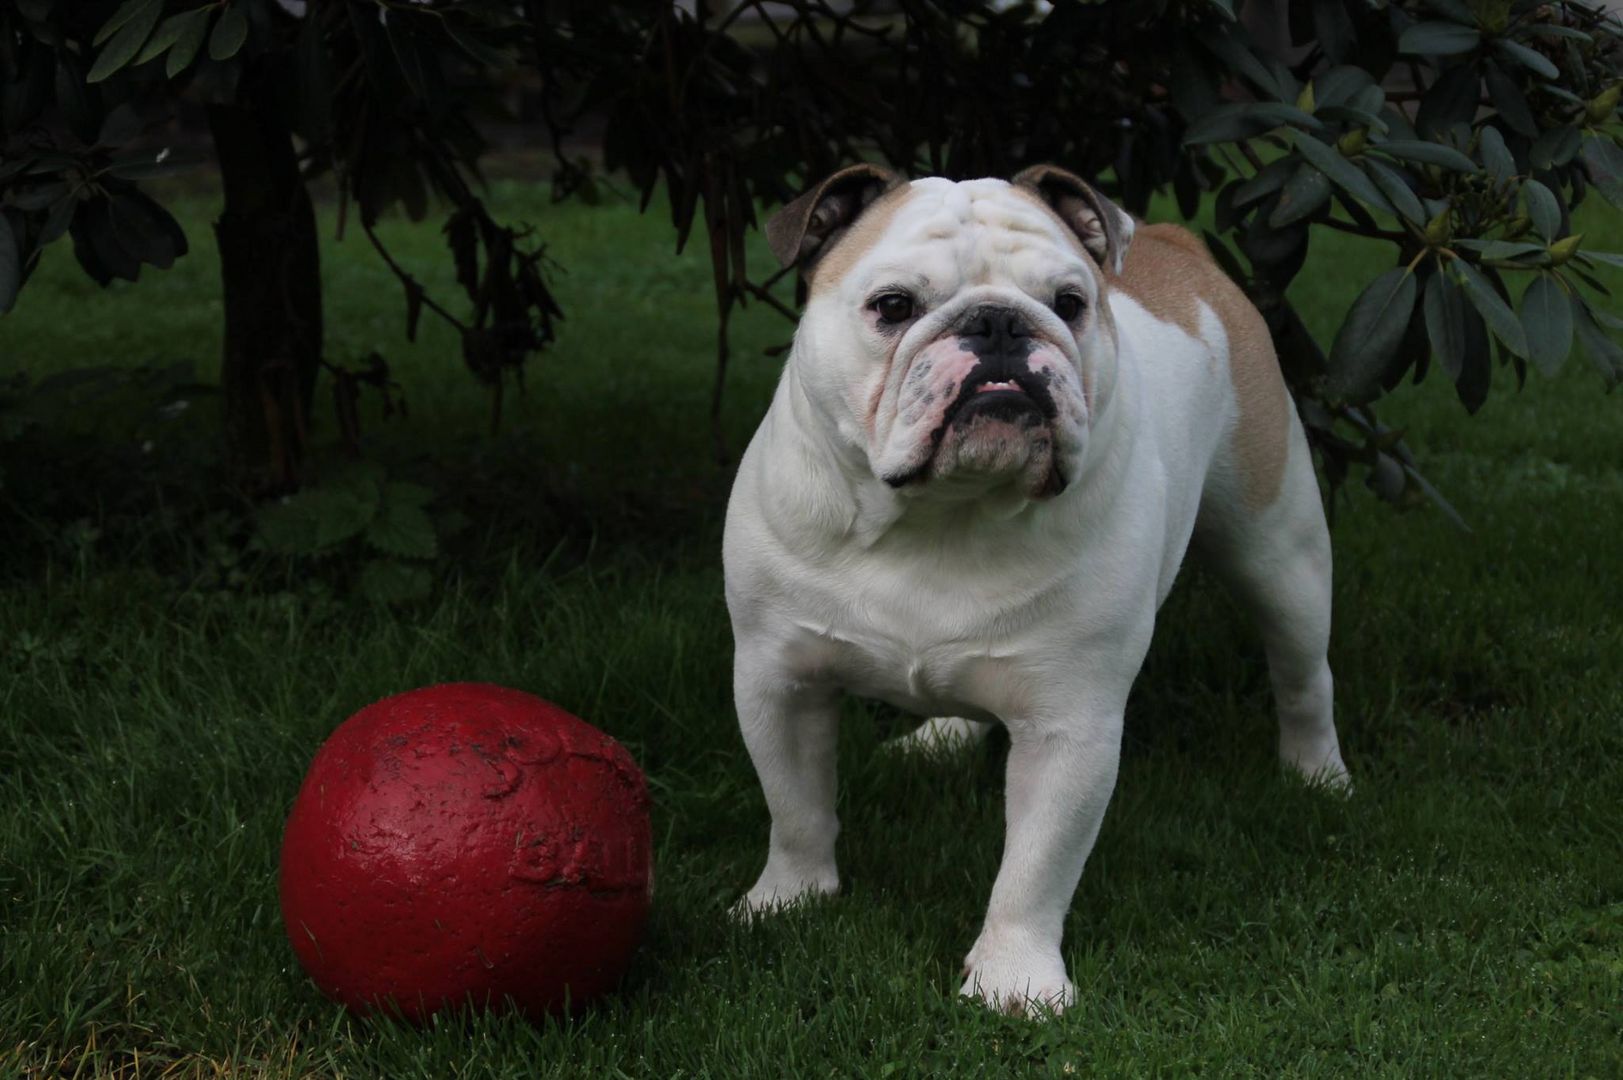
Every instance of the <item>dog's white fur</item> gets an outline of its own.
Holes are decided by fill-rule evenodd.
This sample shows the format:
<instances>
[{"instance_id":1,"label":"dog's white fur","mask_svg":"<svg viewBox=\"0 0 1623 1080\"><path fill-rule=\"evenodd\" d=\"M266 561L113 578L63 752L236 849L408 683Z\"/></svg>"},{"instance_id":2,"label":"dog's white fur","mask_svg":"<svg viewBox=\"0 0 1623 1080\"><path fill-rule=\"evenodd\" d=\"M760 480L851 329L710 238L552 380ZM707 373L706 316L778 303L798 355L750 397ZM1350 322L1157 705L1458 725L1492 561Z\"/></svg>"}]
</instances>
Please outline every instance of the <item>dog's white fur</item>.
<instances>
[{"instance_id":1,"label":"dog's white fur","mask_svg":"<svg viewBox=\"0 0 1623 1080\"><path fill-rule=\"evenodd\" d=\"M1266 506L1248 506L1235 435L1240 416L1225 325L1208 304L1199 304L1199 334L1154 316L1098 267L1063 220L1025 190L1000 180L914 180L867 249L833 281L816 279L774 401L741 462L727 515L724 551L726 594L736 641L734 686L741 729L772 814L766 867L737 910L750 914L836 890L835 735L839 692L879 698L932 720L919 737L976 737L996 720L1008 729L1005 848L982 930L967 957L962 992L1004 1009L1063 1009L1076 996L1060 954L1063 920L1116 780L1125 702L1191 538L1261 622L1278 707L1282 761L1310 778L1346 783L1330 706L1330 547L1310 455L1293 409L1285 412L1283 476ZM883 478L902 463L929 459L931 424L918 419L928 379L909 370L931 364L936 384L963 376L952 360L955 318L990 301L1028 318L1059 407L1046 429L947 430L923 479L895 488ZM887 334L871 307L874 291L898 284L916 297L923 311L899 335ZM1087 295L1086 316L1067 325L1050 306L1062 286ZM1038 491L1043 453L1066 481L1059 495ZM1133 224L1123 213L1117 223L1127 243Z\"/></svg>"}]
</instances>

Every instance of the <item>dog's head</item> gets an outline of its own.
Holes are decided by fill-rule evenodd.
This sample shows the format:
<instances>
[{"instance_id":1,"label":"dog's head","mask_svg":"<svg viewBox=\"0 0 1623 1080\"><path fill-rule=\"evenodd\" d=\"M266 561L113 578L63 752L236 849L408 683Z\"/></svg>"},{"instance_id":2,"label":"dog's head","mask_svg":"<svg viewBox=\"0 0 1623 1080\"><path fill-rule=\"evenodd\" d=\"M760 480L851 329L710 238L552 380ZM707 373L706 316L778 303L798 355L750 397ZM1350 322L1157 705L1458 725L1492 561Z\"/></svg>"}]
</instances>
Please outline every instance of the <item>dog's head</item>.
<instances>
[{"instance_id":1,"label":"dog's head","mask_svg":"<svg viewBox=\"0 0 1623 1080\"><path fill-rule=\"evenodd\" d=\"M923 179L910 182L875 166L857 165L835 173L768 221L767 236L781 262L800 264L808 283L808 300L790 363L811 398L847 442L864 450L874 474L900 492L969 495L1012 483L1033 499L1057 495L1074 476L1099 399L1114 363L1114 329L1104 297L1107 275L1118 271L1134 228L1130 217L1073 174L1045 165L1026 170L1011 181Z\"/></svg>"}]
</instances>

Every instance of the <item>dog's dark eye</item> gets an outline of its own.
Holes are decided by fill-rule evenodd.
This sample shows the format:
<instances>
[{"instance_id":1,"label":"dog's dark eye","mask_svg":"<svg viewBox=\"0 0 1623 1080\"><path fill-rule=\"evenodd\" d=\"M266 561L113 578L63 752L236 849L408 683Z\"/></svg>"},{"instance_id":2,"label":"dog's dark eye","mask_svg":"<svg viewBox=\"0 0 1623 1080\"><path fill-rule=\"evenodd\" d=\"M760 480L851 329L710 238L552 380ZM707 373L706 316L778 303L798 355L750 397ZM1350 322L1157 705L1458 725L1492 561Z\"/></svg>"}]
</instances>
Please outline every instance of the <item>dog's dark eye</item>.
<instances>
[{"instance_id":1,"label":"dog's dark eye","mask_svg":"<svg viewBox=\"0 0 1623 1080\"><path fill-rule=\"evenodd\" d=\"M914 307L912 298L902 293L888 293L879 297L871 304L884 323L894 324L904 322L912 316Z\"/></svg>"},{"instance_id":2,"label":"dog's dark eye","mask_svg":"<svg viewBox=\"0 0 1623 1080\"><path fill-rule=\"evenodd\" d=\"M1065 322L1071 322L1080 316L1085 306L1085 302L1082 296L1073 292L1064 292L1055 297L1052 310Z\"/></svg>"}]
</instances>

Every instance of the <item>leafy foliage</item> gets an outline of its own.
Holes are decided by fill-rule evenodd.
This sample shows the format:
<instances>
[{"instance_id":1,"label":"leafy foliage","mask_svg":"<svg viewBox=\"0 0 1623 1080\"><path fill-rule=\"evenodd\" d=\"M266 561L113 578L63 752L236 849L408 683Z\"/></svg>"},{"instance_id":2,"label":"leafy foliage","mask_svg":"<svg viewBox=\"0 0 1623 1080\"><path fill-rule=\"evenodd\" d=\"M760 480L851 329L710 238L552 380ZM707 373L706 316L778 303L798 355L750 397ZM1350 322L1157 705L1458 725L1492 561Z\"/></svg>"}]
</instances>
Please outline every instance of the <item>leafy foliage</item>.
<instances>
[{"instance_id":1,"label":"leafy foliage","mask_svg":"<svg viewBox=\"0 0 1623 1080\"><path fill-rule=\"evenodd\" d=\"M432 580L427 564L439 554L441 534L456 531L462 523L454 513L435 515L429 509L434 493L419 484L388 479L382 466L370 461L350 460L327 472L317 483L259 508L256 520L258 544L273 554L310 558L337 556L364 557L356 582L361 594L376 602L398 603L422 599L430 593Z\"/></svg>"},{"instance_id":2,"label":"leafy foliage","mask_svg":"<svg viewBox=\"0 0 1623 1080\"><path fill-rule=\"evenodd\" d=\"M1623 206L1623 157L1617 117L1623 61L1619 24L1595 4L1528 0L1297 0L1280 27L1266 21L1270 7L1219 0L1039 4L962 0L756 0L685 8L636 0L489 0L412 4L381 0L130 0L73 4L19 0L0 15L0 311L6 310L46 244L70 234L81 263L100 282L170 263L186 241L139 182L181 164L160 150L138 149L148 119L170 115L178 99L243 102L280 114L304 144L307 175L331 171L405 291L408 336L426 308L458 329L465 364L493 388L552 338L557 317L536 235L492 220L475 192L483 144L473 117L492 87L513 73L539 80L542 119L559 162L556 194L595 195L591 145L632 183L645 207L664 188L679 248L699 229L711 259L719 327L714 412L726 374L728 318L752 300L793 313L749 267L746 239L758 212L850 160L878 157L911 174L1008 175L1036 161L1053 161L1095 178L1135 213L1169 186L1186 216L1213 196L1212 253L1261 308L1332 484L1360 462L1383 497L1403 501L1427 490L1400 438L1375 419L1373 403L1405 378L1424 379L1435 361L1470 411L1487 400L1496 360L1522 381L1528 363L1553 372L1577 342L1609 387L1623 379L1623 357L1595 270L1623 257L1589 249L1570 229L1570 212L1591 190ZM1307 330L1287 295L1314 235L1330 228L1392 246L1394 269L1361 285L1328 352ZM452 207L445 234L467 305L461 314L432 296L380 243L371 225L391 206L423 218L432 195ZM1511 282L1532 279L1518 303Z\"/></svg>"},{"instance_id":3,"label":"leafy foliage","mask_svg":"<svg viewBox=\"0 0 1623 1080\"><path fill-rule=\"evenodd\" d=\"M464 361L479 378L500 389L501 377L551 340L558 311L542 276L542 253L529 229L497 223L476 193L478 160L486 147L471 117L497 75L510 64L510 40L521 25L510 4L475 0L439 8L390 3L158 0L64 2L26 0L0 9L0 269L0 312L6 311L46 245L69 233L79 262L95 281L136 280L142 265L166 267L186 251L186 239L168 212L140 190L139 183L195 165L159 142L162 125L184 101L245 106L276 117L302 141L304 177L335 174L342 197L358 207L361 227L386 260L390 257L372 229L379 216L397 205L415 220L427 215L431 195L452 207L445 231L469 310L460 314L429 296L407 271L390 260L406 292L408 337L427 308L459 330Z\"/></svg>"},{"instance_id":4,"label":"leafy foliage","mask_svg":"<svg viewBox=\"0 0 1623 1080\"><path fill-rule=\"evenodd\" d=\"M1434 355L1470 411L1488 395L1495 351L1520 382L1529 360L1552 372L1565 356L1569 322L1608 387L1623 379L1594 268L1619 256L1588 250L1570 232L1570 211L1591 189L1623 206L1623 158L1616 118L1623 53L1618 22L1593 4L1512 0L1289 3L1287 27L1218 0L1162 0L1141 4L860 3L844 11L820 0L744 3L708 23L672 11L584 2L566 5L549 32L559 47L627 57L625 69L578 82L580 111L605 108L604 82L619 88L606 102L605 163L626 170L646 201L661 182L668 188L679 243L701 221L710 246L723 331L732 304L770 296L749 277L742 240L757 200L776 201L852 157L877 156L911 174L1002 175L1047 159L1096 177L1133 212L1170 185L1184 214L1194 216L1204 193L1216 194L1212 253L1262 309L1332 484L1359 461L1382 496L1403 501L1428 491L1398 435L1378 423L1370 404L1407 376L1425 378ZM1360 287L1328 355L1306 330L1286 295L1316 231L1328 227L1393 245L1395 269ZM1535 284L1516 311L1509 280L1532 275ZM579 176L567 163L559 176L565 187Z\"/></svg>"}]
</instances>

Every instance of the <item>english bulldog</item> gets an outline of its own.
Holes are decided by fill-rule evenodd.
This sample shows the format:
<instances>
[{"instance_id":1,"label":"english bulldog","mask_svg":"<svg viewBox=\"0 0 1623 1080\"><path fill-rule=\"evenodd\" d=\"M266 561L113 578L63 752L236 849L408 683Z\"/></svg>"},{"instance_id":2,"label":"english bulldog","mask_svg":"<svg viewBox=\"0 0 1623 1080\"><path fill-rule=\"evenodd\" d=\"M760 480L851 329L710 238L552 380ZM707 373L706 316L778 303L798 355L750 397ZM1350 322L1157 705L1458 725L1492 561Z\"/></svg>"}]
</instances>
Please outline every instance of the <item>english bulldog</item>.
<instances>
[{"instance_id":1,"label":"english bulldog","mask_svg":"<svg viewBox=\"0 0 1623 1080\"><path fill-rule=\"evenodd\" d=\"M911 741L980 736L995 722L1007 728L1006 841L982 928L965 961L961 993L1010 1012L1055 1013L1075 1001L1061 952L1063 921L1117 778L1125 702L1149 645L1157 612L1192 546L1260 623L1278 715L1280 759L1307 779L1338 787L1348 783L1332 715L1330 544L1310 453L1261 316L1187 230L1139 223L1071 172L1040 165L1009 180L904 179L870 164L840 170L776 214L765 229L775 256L803 271L808 299L776 395L741 461L728 508L724 541L725 592L735 638L734 691L740 727L772 817L765 869L734 910L746 917L837 890L835 734L841 691L882 700L930 719Z\"/></svg>"}]
</instances>

